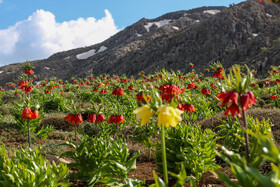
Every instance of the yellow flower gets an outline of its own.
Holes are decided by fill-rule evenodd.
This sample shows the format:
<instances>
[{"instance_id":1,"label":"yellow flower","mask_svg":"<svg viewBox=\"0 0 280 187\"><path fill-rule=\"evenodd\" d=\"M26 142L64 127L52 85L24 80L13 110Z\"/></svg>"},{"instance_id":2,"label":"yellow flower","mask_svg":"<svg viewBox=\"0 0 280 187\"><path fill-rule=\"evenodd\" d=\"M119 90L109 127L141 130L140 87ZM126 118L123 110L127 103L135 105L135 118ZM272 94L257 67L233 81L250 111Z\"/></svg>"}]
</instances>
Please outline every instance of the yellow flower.
<instances>
[{"instance_id":1,"label":"yellow flower","mask_svg":"<svg viewBox=\"0 0 280 187\"><path fill-rule=\"evenodd\" d=\"M152 117L153 113L152 109L147 105L143 105L143 106L136 109L133 113L136 114L136 119L138 120L142 120L141 123L142 126L146 124L150 119Z\"/></svg>"},{"instance_id":2,"label":"yellow flower","mask_svg":"<svg viewBox=\"0 0 280 187\"><path fill-rule=\"evenodd\" d=\"M180 110L171 106L168 106L164 105L160 107L157 112L158 112L158 127L159 125L159 128L162 123L167 129L169 126L169 125L173 127L177 127L175 126L179 123L178 122L182 121L182 119L180 115L184 112Z\"/></svg>"}]
</instances>

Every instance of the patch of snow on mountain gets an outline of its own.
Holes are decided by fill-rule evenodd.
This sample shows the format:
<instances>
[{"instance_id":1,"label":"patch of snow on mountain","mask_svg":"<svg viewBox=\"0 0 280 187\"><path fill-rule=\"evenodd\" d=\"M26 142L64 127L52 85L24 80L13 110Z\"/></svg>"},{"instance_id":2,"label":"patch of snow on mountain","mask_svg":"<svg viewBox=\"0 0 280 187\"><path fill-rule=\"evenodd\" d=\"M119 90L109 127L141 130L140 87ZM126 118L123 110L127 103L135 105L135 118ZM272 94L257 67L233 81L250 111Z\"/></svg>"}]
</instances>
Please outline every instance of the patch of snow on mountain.
<instances>
[{"instance_id":1,"label":"patch of snow on mountain","mask_svg":"<svg viewBox=\"0 0 280 187\"><path fill-rule=\"evenodd\" d=\"M69 57L65 57L64 59L67 60L71 58L71 56L67 56Z\"/></svg>"},{"instance_id":2,"label":"patch of snow on mountain","mask_svg":"<svg viewBox=\"0 0 280 187\"><path fill-rule=\"evenodd\" d=\"M136 36L141 37L142 35L143 34L139 34L136 32L135 34Z\"/></svg>"},{"instance_id":3,"label":"patch of snow on mountain","mask_svg":"<svg viewBox=\"0 0 280 187\"><path fill-rule=\"evenodd\" d=\"M90 50L86 52L76 55L76 58L80 60L86 59L96 54L96 50L95 49L91 49L93 50Z\"/></svg>"},{"instance_id":4,"label":"patch of snow on mountain","mask_svg":"<svg viewBox=\"0 0 280 187\"><path fill-rule=\"evenodd\" d=\"M104 51L108 48L105 46L101 46L98 51L97 53L99 53Z\"/></svg>"},{"instance_id":5,"label":"patch of snow on mountain","mask_svg":"<svg viewBox=\"0 0 280 187\"><path fill-rule=\"evenodd\" d=\"M150 27L154 24L159 28L165 25L169 24L170 21L173 21L169 19L165 19L157 22L151 22L146 25L143 26L146 28L147 32L151 31L150 30Z\"/></svg>"},{"instance_id":6,"label":"patch of snow on mountain","mask_svg":"<svg viewBox=\"0 0 280 187\"><path fill-rule=\"evenodd\" d=\"M255 33L254 34L253 32L253 37L255 37L259 35Z\"/></svg>"},{"instance_id":7,"label":"patch of snow on mountain","mask_svg":"<svg viewBox=\"0 0 280 187\"><path fill-rule=\"evenodd\" d=\"M45 69L49 70L50 68L49 67L45 67Z\"/></svg>"},{"instance_id":8,"label":"patch of snow on mountain","mask_svg":"<svg viewBox=\"0 0 280 187\"><path fill-rule=\"evenodd\" d=\"M174 28L172 29L179 30L179 28L175 26L172 27Z\"/></svg>"},{"instance_id":9,"label":"patch of snow on mountain","mask_svg":"<svg viewBox=\"0 0 280 187\"><path fill-rule=\"evenodd\" d=\"M220 10L206 10L202 12L204 13L208 13L214 15L221 12Z\"/></svg>"},{"instance_id":10,"label":"patch of snow on mountain","mask_svg":"<svg viewBox=\"0 0 280 187\"><path fill-rule=\"evenodd\" d=\"M266 14L267 16L271 17L273 16L267 13Z\"/></svg>"},{"instance_id":11,"label":"patch of snow on mountain","mask_svg":"<svg viewBox=\"0 0 280 187\"><path fill-rule=\"evenodd\" d=\"M197 21L197 23L201 21L199 20L195 20L196 23Z\"/></svg>"},{"instance_id":12,"label":"patch of snow on mountain","mask_svg":"<svg viewBox=\"0 0 280 187\"><path fill-rule=\"evenodd\" d=\"M1 74L5 71L0 71L0 75Z\"/></svg>"}]
</instances>

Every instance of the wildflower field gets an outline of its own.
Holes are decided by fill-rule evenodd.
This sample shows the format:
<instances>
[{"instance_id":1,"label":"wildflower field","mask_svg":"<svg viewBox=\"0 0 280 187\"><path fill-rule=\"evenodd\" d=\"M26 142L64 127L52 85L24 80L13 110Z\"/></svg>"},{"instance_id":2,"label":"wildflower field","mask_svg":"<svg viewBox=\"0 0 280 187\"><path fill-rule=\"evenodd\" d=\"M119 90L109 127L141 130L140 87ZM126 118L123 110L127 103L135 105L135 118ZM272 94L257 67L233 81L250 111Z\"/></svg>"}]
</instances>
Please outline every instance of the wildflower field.
<instances>
[{"instance_id":1,"label":"wildflower field","mask_svg":"<svg viewBox=\"0 0 280 187\"><path fill-rule=\"evenodd\" d=\"M5 90L1 87L0 114L0 139L2 143L0 150L0 186L157 186L201 186L209 184L216 184L234 186L280 186L280 151L278 147L280 130L279 109L280 78L279 67L271 67L267 78L260 80L256 78L257 72L246 67L236 65L226 71L220 62L211 64L204 73L196 73L193 63L186 67L186 73L162 70L154 74L139 73L138 77L131 77L110 75L90 76L84 79L77 79L73 77L71 81L58 80L54 78L37 81L36 72L30 64L26 63L20 76L13 82L7 83ZM205 182L206 173L217 176L215 182Z\"/></svg>"}]
</instances>

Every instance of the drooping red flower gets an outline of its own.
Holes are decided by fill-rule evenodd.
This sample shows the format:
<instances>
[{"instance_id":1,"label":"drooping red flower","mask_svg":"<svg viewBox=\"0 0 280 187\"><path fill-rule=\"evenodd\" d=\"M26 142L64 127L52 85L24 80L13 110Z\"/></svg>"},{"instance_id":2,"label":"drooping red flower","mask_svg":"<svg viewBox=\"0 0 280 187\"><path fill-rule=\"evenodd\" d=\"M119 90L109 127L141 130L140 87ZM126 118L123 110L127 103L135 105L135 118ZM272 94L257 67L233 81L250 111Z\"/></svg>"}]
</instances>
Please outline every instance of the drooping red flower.
<instances>
[{"instance_id":1,"label":"drooping red flower","mask_svg":"<svg viewBox=\"0 0 280 187\"><path fill-rule=\"evenodd\" d=\"M219 79L223 79L222 73L217 71L218 72L215 72L213 73L213 77L215 77Z\"/></svg>"},{"instance_id":2,"label":"drooping red flower","mask_svg":"<svg viewBox=\"0 0 280 187\"><path fill-rule=\"evenodd\" d=\"M245 111L254 104L255 106L256 104L256 100L253 93L251 92L247 92L245 93L240 95L241 103L241 107L243 111Z\"/></svg>"},{"instance_id":3,"label":"drooping red flower","mask_svg":"<svg viewBox=\"0 0 280 187\"><path fill-rule=\"evenodd\" d=\"M190 104L181 104L179 103L177 107L179 110L186 111L192 113L190 112L195 112L196 111L194 105Z\"/></svg>"},{"instance_id":4,"label":"drooping red flower","mask_svg":"<svg viewBox=\"0 0 280 187\"><path fill-rule=\"evenodd\" d=\"M184 107L185 111L189 112L192 113L190 112L195 112L196 111L194 105L190 104L186 104Z\"/></svg>"},{"instance_id":5,"label":"drooping red flower","mask_svg":"<svg viewBox=\"0 0 280 187\"><path fill-rule=\"evenodd\" d=\"M96 114L90 114L89 119L88 117L87 122L94 123L96 122Z\"/></svg>"},{"instance_id":6,"label":"drooping red flower","mask_svg":"<svg viewBox=\"0 0 280 187\"><path fill-rule=\"evenodd\" d=\"M29 87L24 87L24 89L23 89L25 93L29 93L33 91L33 90L32 86L27 86Z\"/></svg>"},{"instance_id":7,"label":"drooping red flower","mask_svg":"<svg viewBox=\"0 0 280 187\"><path fill-rule=\"evenodd\" d=\"M112 93L113 95L122 96L124 92L125 91L121 88L118 88L114 89Z\"/></svg>"},{"instance_id":8,"label":"drooping red flower","mask_svg":"<svg viewBox=\"0 0 280 187\"><path fill-rule=\"evenodd\" d=\"M171 95L179 94L185 91L183 90L185 89L182 89L179 87L173 84L169 85L171 84L166 84L164 85L159 87L158 89L165 94L173 94Z\"/></svg>"},{"instance_id":9,"label":"drooping red flower","mask_svg":"<svg viewBox=\"0 0 280 187\"><path fill-rule=\"evenodd\" d=\"M74 120L75 124L78 125L80 123L84 122L81 114L79 113L75 115Z\"/></svg>"},{"instance_id":10,"label":"drooping red flower","mask_svg":"<svg viewBox=\"0 0 280 187\"><path fill-rule=\"evenodd\" d=\"M163 102L164 101L165 101L170 103L171 101L171 95L169 94L160 94Z\"/></svg>"},{"instance_id":11,"label":"drooping red flower","mask_svg":"<svg viewBox=\"0 0 280 187\"><path fill-rule=\"evenodd\" d=\"M278 96L276 95L272 95L271 98L271 100L278 100Z\"/></svg>"},{"instance_id":12,"label":"drooping red flower","mask_svg":"<svg viewBox=\"0 0 280 187\"><path fill-rule=\"evenodd\" d=\"M99 122L101 123L106 120L103 114L98 114L97 117L96 123L100 123Z\"/></svg>"},{"instance_id":13,"label":"drooping red flower","mask_svg":"<svg viewBox=\"0 0 280 187\"><path fill-rule=\"evenodd\" d=\"M25 120L30 119L31 119L31 118L33 114L30 108L28 107L24 108L24 109L22 113L21 119L27 119Z\"/></svg>"},{"instance_id":14,"label":"drooping red flower","mask_svg":"<svg viewBox=\"0 0 280 187\"><path fill-rule=\"evenodd\" d=\"M39 113L35 110L33 110L32 113L30 120L37 119L35 118L40 118L40 117Z\"/></svg>"},{"instance_id":15,"label":"drooping red flower","mask_svg":"<svg viewBox=\"0 0 280 187\"><path fill-rule=\"evenodd\" d=\"M138 102L146 103L145 99L144 98L142 93L138 93L136 96ZM149 103L151 100L151 98L147 95L146 94L146 98Z\"/></svg>"},{"instance_id":16,"label":"drooping red flower","mask_svg":"<svg viewBox=\"0 0 280 187\"><path fill-rule=\"evenodd\" d=\"M69 123L73 124L75 121L74 122L75 115L70 113L71 114L69 114L63 119L65 120Z\"/></svg>"},{"instance_id":17,"label":"drooping red flower","mask_svg":"<svg viewBox=\"0 0 280 187\"><path fill-rule=\"evenodd\" d=\"M34 74L33 70L31 69L27 70L26 71L25 69L24 74L30 75Z\"/></svg>"},{"instance_id":18,"label":"drooping red flower","mask_svg":"<svg viewBox=\"0 0 280 187\"><path fill-rule=\"evenodd\" d=\"M238 105L238 93L234 90L230 91L228 91L219 93L217 97L220 101L220 106L227 105L231 105L229 104L236 103L234 104Z\"/></svg>"},{"instance_id":19,"label":"drooping red flower","mask_svg":"<svg viewBox=\"0 0 280 187\"><path fill-rule=\"evenodd\" d=\"M108 121L109 123L113 123L117 124L126 122L126 121L123 116L124 115L111 115Z\"/></svg>"},{"instance_id":20,"label":"drooping red flower","mask_svg":"<svg viewBox=\"0 0 280 187\"><path fill-rule=\"evenodd\" d=\"M28 84L28 81L20 81L18 84L18 85L22 90L23 87L28 86L29 82Z\"/></svg>"},{"instance_id":21,"label":"drooping red flower","mask_svg":"<svg viewBox=\"0 0 280 187\"><path fill-rule=\"evenodd\" d=\"M228 107L227 107L225 112L224 115L227 116L228 116L229 112L230 112L232 117L234 117L235 114L238 113L238 116L241 117L240 111L238 105L237 105L234 103L233 103Z\"/></svg>"},{"instance_id":22,"label":"drooping red flower","mask_svg":"<svg viewBox=\"0 0 280 187\"><path fill-rule=\"evenodd\" d=\"M187 89L191 89L195 88L195 85L192 81L190 84L189 82Z\"/></svg>"},{"instance_id":23,"label":"drooping red flower","mask_svg":"<svg viewBox=\"0 0 280 187\"><path fill-rule=\"evenodd\" d=\"M220 106L227 105L227 108L224 114L225 114L227 117L230 111L233 118L234 116L237 112L239 116L241 116L240 111L238 105L238 97L239 97L238 93L234 90L230 91L228 91L219 93L217 97L220 101Z\"/></svg>"},{"instance_id":24,"label":"drooping red flower","mask_svg":"<svg viewBox=\"0 0 280 187\"><path fill-rule=\"evenodd\" d=\"M108 92L108 91L103 89L103 90L100 91L100 94L107 94Z\"/></svg>"},{"instance_id":25,"label":"drooping red flower","mask_svg":"<svg viewBox=\"0 0 280 187\"><path fill-rule=\"evenodd\" d=\"M137 89L133 86L128 86L128 89L131 90L131 91Z\"/></svg>"},{"instance_id":26,"label":"drooping red flower","mask_svg":"<svg viewBox=\"0 0 280 187\"><path fill-rule=\"evenodd\" d=\"M203 88L201 90L201 94L204 95L211 95L211 90L210 90Z\"/></svg>"}]
</instances>

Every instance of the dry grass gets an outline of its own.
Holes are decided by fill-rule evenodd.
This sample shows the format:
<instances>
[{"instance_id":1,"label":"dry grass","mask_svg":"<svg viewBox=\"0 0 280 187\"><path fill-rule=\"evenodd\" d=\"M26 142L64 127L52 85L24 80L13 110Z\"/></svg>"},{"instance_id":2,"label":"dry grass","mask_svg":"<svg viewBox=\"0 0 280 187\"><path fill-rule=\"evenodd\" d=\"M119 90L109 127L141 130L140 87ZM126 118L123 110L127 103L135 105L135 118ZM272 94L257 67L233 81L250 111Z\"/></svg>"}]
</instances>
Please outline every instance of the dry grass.
<instances>
[{"instance_id":1,"label":"dry grass","mask_svg":"<svg viewBox=\"0 0 280 187\"><path fill-rule=\"evenodd\" d=\"M73 125L69 123L65 120L63 119L67 116L65 114L61 113L56 113L54 114L46 117L41 120L40 126L46 126L50 125L55 126L53 127L57 130L70 130L75 127Z\"/></svg>"}]
</instances>

